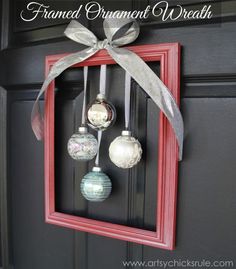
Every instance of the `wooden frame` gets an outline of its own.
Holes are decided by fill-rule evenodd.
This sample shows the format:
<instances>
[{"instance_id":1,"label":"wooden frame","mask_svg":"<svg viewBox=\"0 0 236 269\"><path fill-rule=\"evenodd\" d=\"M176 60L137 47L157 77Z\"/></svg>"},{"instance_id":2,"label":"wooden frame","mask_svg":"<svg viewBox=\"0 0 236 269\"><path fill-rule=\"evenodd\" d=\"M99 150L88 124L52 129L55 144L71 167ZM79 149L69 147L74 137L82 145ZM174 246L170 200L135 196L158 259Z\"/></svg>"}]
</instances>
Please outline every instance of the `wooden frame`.
<instances>
[{"instance_id":1,"label":"wooden frame","mask_svg":"<svg viewBox=\"0 0 236 269\"><path fill-rule=\"evenodd\" d=\"M82 231L118 239L170 250L174 250L175 240L176 210L177 194L178 162L178 151L176 139L173 131L165 116L160 112L158 167L158 187L156 231L152 231L101 221L91 219L58 212L55 211L55 182L54 157L54 81L49 86L46 96L45 111L45 210L46 222L57 225ZM160 62L161 72L161 78L171 91L178 104L180 99L180 45L177 43L168 44L148 45L127 47L133 51L146 62L156 61ZM98 53L82 63L76 65L73 67L92 66L97 66L103 64L116 64L104 49L98 52ZM46 56L46 75L54 63L66 54L61 55Z\"/></svg>"}]
</instances>

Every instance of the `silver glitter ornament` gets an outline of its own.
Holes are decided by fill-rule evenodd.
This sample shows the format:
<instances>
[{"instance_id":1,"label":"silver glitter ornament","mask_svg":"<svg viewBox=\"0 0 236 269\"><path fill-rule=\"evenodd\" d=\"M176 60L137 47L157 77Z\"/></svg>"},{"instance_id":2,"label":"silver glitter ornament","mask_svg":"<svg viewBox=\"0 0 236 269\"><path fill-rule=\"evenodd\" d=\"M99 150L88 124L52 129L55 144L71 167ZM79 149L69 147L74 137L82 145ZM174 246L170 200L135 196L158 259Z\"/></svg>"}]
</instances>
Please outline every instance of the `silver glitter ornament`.
<instances>
[{"instance_id":1,"label":"silver glitter ornament","mask_svg":"<svg viewBox=\"0 0 236 269\"><path fill-rule=\"evenodd\" d=\"M112 186L112 184L110 178L104 173L102 171L100 167L94 167L91 172L85 175L81 182L80 189L81 187L81 192L85 199L86 199L93 202L101 202L108 198L111 192Z\"/></svg>"},{"instance_id":2,"label":"silver glitter ornament","mask_svg":"<svg viewBox=\"0 0 236 269\"><path fill-rule=\"evenodd\" d=\"M90 127L98 131L98 130L102 131L106 129L111 126L114 122L116 118L116 112L114 106L110 103L106 101L105 95L101 94L98 94L95 100L92 104L89 105L87 112L87 122Z\"/></svg>"},{"instance_id":3,"label":"silver glitter ornament","mask_svg":"<svg viewBox=\"0 0 236 269\"><path fill-rule=\"evenodd\" d=\"M78 132L78 133L73 134L69 140L68 143L67 147L69 155L75 160L82 161L87 161L91 160L96 156L98 149L98 144L97 140L92 134L88 133L88 129L85 127L79 127Z\"/></svg>"},{"instance_id":4,"label":"silver glitter ornament","mask_svg":"<svg viewBox=\"0 0 236 269\"><path fill-rule=\"evenodd\" d=\"M122 135L114 139L109 148L109 156L112 162L117 166L124 169L131 168L137 164L141 159L142 154L142 150L140 142L138 140L131 136L131 132L129 131L122 131Z\"/></svg>"}]
</instances>

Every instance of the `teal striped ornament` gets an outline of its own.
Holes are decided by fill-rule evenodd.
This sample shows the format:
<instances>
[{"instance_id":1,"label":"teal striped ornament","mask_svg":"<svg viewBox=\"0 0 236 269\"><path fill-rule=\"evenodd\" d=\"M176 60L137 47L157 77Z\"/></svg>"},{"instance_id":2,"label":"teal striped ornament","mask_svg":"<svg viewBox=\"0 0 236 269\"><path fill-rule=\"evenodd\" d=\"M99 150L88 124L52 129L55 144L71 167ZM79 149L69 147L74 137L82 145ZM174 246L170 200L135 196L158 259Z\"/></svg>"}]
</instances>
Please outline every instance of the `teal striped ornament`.
<instances>
[{"instance_id":1,"label":"teal striped ornament","mask_svg":"<svg viewBox=\"0 0 236 269\"><path fill-rule=\"evenodd\" d=\"M94 167L91 172L85 175L81 182L80 189L81 187L81 192L85 199L89 201L96 202L101 202L108 198L111 192L112 186L112 184L110 178L104 173L102 171L100 167Z\"/></svg>"}]
</instances>

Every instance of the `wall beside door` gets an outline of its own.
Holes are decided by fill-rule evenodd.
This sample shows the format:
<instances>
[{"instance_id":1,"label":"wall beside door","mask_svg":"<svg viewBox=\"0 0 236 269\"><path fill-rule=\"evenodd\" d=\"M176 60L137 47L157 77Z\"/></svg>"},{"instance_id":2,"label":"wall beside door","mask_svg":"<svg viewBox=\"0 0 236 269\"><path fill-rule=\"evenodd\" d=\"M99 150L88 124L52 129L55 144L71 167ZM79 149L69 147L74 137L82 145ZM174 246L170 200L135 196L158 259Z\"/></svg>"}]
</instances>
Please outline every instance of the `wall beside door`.
<instances>
[{"instance_id":1,"label":"wall beside door","mask_svg":"<svg viewBox=\"0 0 236 269\"><path fill-rule=\"evenodd\" d=\"M29 27L26 23L19 23L18 12L20 6L17 0L1 0L1 19L0 84L3 87L0 91L0 161L1 197L1 264L3 268L26 269L94 269L123 268L122 261L134 260L139 261L174 260L233 260L236 269L235 245L236 213L236 172L235 168L236 152L236 128L234 124L236 117L236 34L236 5L235 1L212 1L215 15L211 21L187 21L163 22L153 19L141 22L141 35L132 45L178 42L182 45L181 98L181 108L185 124L184 160L180 163L178 197L176 250L167 251L84 233L46 224L44 220L44 187L43 144L36 141L30 126L30 113L35 99L44 79L44 60L46 55L82 50L82 46L66 39L62 34L68 22L54 22L48 21L42 24L36 22ZM155 197L153 176L155 167L151 166L142 174L137 174L137 170L130 174L121 174L125 180L115 180L117 193L108 210L105 206L99 212L95 206L89 207L83 199L78 198L79 186L78 180L87 168L82 166L76 173L75 181L70 180L71 165L61 147L58 162L62 165L57 180L61 183L57 191L57 205L61 210L70 211L75 214L90 214L99 218L153 229L154 223ZM81 108L83 79L81 70L68 70L57 80L57 105L59 138L58 147L64 142L76 126L74 120L79 115ZM157 135L157 131L151 131L151 123L158 118L158 112L148 97L134 84L132 89L133 95L134 111L141 111L144 105L146 110L145 118L137 117L133 117L133 127L138 136L146 136L137 129L147 128L151 144ZM108 72L111 78L110 86L119 81L110 95L112 101L116 103L121 114L123 110L122 97L119 93L123 76L122 70L115 67ZM101 22L88 22L85 18L81 18L82 23L93 31L99 38L103 37ZM125 5L126 9L140 9L156 1L126 1ZM96 68L90 71L94 80L90 86L91 99L95 96L99 72ZM207 1L168 1L175 4L179 3L193 8ZM116 209L120 197L124 197L119 210L113 211L111 205ZM106 168L113 176L114 168L107 163ZM115 8L116 3L110 1L105 4L111 8ZM122 127L122 118L119 117L117 130ZM148 127L140 125L145 119L149 123ZM158 73L159 65L151 67ZM111 137L115 136L115 131L110 133ZM107 135L104 141L110 141Z\"/></svg>"}]
</instances>

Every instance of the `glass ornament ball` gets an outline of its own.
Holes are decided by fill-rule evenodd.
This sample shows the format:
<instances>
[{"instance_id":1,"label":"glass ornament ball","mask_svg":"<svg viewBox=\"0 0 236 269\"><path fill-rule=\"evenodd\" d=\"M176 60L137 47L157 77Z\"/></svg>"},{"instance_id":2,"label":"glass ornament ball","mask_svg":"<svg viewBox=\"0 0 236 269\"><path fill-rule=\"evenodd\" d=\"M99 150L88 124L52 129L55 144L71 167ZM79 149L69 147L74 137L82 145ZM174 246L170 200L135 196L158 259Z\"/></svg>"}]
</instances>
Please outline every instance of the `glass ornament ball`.
<instances>
[{"instance_id":1,"label":"glass ornament ball","mask_svg":"<svg viewBox=\"0 0 236 269\"><path fill-rule=\"evenodd\" d=\"M100 167L94 167L91 172L85 175L81 182L80 189L81 187L81 192L85 199L89 201L96 202L101 202L108 198L111 192L112 186L112 184L110 178L104 173L102 171Z\"/></svg>"},{"instance_id":2,"label":"glass ornament ball","mask_svg":"<svg viewBox=\"0 0 236 269\"><path fill-rule=\"evenodd\" d=\"M117 167L125 169L131 168L137 164L141 159L142 154L142 150L140 142L138 140L131 136L131 132L129 131L122 131L122 135L114 139L109 148L109 156L111 160Z\"/></svg>"},{"instance_id":3,"label":"glass ornament ball","mask_svg":"<svg viewBox=\"0 0 236 269\"><path fill-rule=\"evenodd\" d=\"M107 102L105 95L101 94L98 94L94 102L92 102L89 106L87 110L87 122L90 127L98 131L102 131L107 129L109 127L115 122L116 116L116 111L114 107L111 103Z\"/></svg>"},{"instance_id":4,"label":"glass ornament ball","mask_svg":"<svg viewBox=\"0 0 236 269\"><path fill-rule=\"evenodd\" d=\"M67 146L68 152L71 157L75 160L82 161L88 161L93 159L96 155L98 151L98 144L97 140L92 134L88 133L88 129L85 127L81 127L78 129L78 133L73 134L69 140Z\"/></svg>"}]
</instances>

